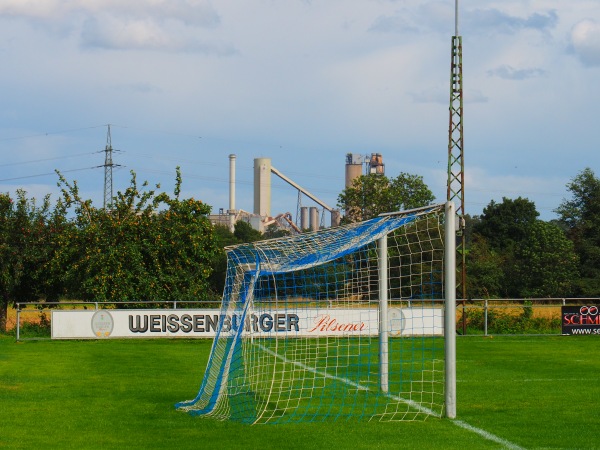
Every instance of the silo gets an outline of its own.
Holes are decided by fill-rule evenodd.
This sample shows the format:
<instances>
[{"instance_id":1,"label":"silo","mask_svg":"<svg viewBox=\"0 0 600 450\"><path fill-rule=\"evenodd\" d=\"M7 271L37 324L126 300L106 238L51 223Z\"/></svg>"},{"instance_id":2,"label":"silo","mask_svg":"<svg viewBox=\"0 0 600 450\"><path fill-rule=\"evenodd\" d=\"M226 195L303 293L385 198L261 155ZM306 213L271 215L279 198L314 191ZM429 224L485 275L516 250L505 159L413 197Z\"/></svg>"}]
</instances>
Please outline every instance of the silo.
<instances>
[{"instance_id":1,"label":"silo","mask_svg":"<svg viewBox=\"0 0 600 450\"><path fill-rule=\"evenodd\" d=\"M310 230L313 231L317 231L319 228L320 223L319 222L319 212L317 207L310 207Z\"/></svg>"},{"instance_id":2,"label":"silo","mask_svg":"<svg viewBox=\"0 0 600 450\"><path fill-rule=\"evenodd\" d=\"M341 214L339 210L335 209L331 211L331 227L336 227L340 225L341 221Z\"/></svg>"},{"instance_id":3,"label":"silo","mask_svg":"<svg viewBox=\"0 0 600 450\"><path fill-rule=\"evenodd\" d=\"M300 216L301 230L307 230L309 227L309 220L308 207L304 206L300 208Z\"/></svg>"},{"instance_id":4,"label":"silo","mask_svg":"<svg viewBox=\"0 0 600 450\"><path fill-rule=\"evenodd\" d=\"M362 155L349 153L346 155L345 178L345 188L351 187L354 179L362 175L362 169L363 159Z\"/></svg>"},{"instance_id":5,"label":"silo","mask_svg":"<svg viewBox=\"0 0 600 450\"><path fill-rule=\"evenodd\" d=\"M254 161L254 208L253 212L263 217L269 217L271 214L271 158L256 158Z\"/></svg>"}]
</instances>

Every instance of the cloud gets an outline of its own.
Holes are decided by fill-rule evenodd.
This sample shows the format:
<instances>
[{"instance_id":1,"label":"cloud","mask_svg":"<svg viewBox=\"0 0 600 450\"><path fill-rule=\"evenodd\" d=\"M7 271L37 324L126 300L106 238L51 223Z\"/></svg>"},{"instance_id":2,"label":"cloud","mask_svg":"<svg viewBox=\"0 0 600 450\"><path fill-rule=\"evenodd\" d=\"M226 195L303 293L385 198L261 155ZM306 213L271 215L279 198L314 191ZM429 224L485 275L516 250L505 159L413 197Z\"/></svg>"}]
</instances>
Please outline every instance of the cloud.
<instances>
[{"instance_id":1,"label":"cloud","mask_svg":"<svg viewBox=\"0 0 600 450\"><path fill-rule=\"evenodd\" d=\"M80 43L83 48L118 50L147 50L177 52L183 51L228 56L237 53L233 46L225 44L211 44L203 41L187 33L183 33L175 26L168 24L162 24L150 19L142 19L124 20L120 18L105 16L105 17L87 19L81 29Z\"/></svg>"},{"instance_id":2,"label":"cloud","mask_svg":"<svg viewBox=\"0 0 600 450\"><path fill-rule=\"evenodd\" d=\"M488 205L491 200L500 201L505 197L513 199L520 196L528 199L536 204L536 208L541 214L543 221L553 218L553 210L560 202L564 195L564 188L566 181L563 177L544 175L537 175L529 173L517 174L500 173L496 170L491 171L481 167L470 166L465 169L465 189L468 193L468 202L467 212L472 213Z\"/></svg>"},{"instance_id":3,"label":"cloud","mask_svg":"<svg viewBox=\"0 0 600 450\"><path fill-rule=\"evenodd\" d=\"M511 80L523 80L545 76L548 72L544 70L539 68L532 68L516 69L509 65L503 65L496 68L487 71L488 76L497 77L504 79Z\"/></svg>"},{"instance_id":4,"label":"cloud","mask_svg":"<svg viewBox=\"0 0 600 450\"><path fill-rule=\"evenodd\" d=\"M453 31L455 10L450 2L433 1L421 3L414 9L404 8L388 14L378 16L369 28L370 32L396 33L417 32L428 33L435 31L443 34ZM546 31L555 27L559 21L557 12L553 10L544 13L536 12L524 17L520 17L494 8L486 9L466 9L461 11L459 19L459 33L465 32L465 34L473 33L496 34L494 33L509 34L526 29Z\"/></svg>"},{"instance_id":5,"label":"cloud","mask_svg":"<svg viewBox=\"0 0 600 450\"><path fill-rule=\"evenodd\" d=\"M509 14L494 8L488 9L477 9L465 11L461 21L464 25L465 29L488 34L495 32L505 34L511 34L517 31L527 29L542 31L546 31L555 27L559 21L557 11L551 10L546 13L534 13L523 18Z\"/></svg>"},{"instance_id":6,"label":"cloud","mask_svg":"<svg viewBox=\"0 0 600 450\"><path fill-rule=\"evenodd\" d=\"M402 33L429 32L433 30L446 33L454 23L454 8L447 2L434 1L419 4L416 9L412 10L405 8L398 10L391 14L383 15L378 16L368 30L372 32L395 33Z\"/></svg>"},{"instance_id":7,"label":"cloud","mask_svg":"<svg viewBox=\"0 0 600 450\"><path fill-rule=\"evenodd\" d=\"M210 27L217 25L220 21L219 16L210 3L204 0L58 0L3 0L0 4L0 12L1 16L42 21L71 20L74 16L93 17L99 14L107 14L113 16L133 19L150 18L157 21L172 20L179 21L189 26Z\"/></svg>"},{"instance_id":8,"label":"cloud","mask_svg":"<svg viewBox=\"0 0 600 450\"><path fill-rule=\"evenodd\" d=\"M579 21L573 28L570 35L571 49L578 57L585 66L594 67L600 66L600 23L590 19Z\"/></svg>"},{"instance_id":9,"label":"cloud","mask_svg":"<svg viewBox=\"0 0 600 450\"><path fill-rule=\"evenodd\" d=\"M5 18L17 18L41 20L47 20L57 18L64 12L64 8L69 2L62 3L58 0L5 0L0 5L0 14Z\"/></svg>"},{"instance_id":10,"label":"cloud","mask_svg":"<svg viewBox=\"0 0 600 450\"><path fill-rule=\"evenodd\" d=\"M230 44L211 44L197 37L199 31L219 27L220 17L209 1L203 0L12 0L4 0L0 5L0 17L7 19L19 19L28 22L33 26L63 36L69 34L74 35L79 39L81 48L149 50L176 52L183 51L226 56L237 53Z\"/></svg>"}]
</instances>

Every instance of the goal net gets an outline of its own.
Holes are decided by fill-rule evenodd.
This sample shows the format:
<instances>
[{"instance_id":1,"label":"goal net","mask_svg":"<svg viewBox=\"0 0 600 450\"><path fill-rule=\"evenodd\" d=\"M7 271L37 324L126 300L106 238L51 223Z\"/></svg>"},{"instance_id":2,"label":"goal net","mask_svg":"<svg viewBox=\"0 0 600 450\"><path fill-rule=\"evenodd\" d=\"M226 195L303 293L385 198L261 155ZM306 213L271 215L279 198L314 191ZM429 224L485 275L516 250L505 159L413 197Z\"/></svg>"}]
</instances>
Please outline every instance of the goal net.
<instances>
[{"instance_id":1,"label":"goal net","mask_svg":"<svg viewBox=\"0 0 600 450\"><path fill-rule=\"evenodd\" d=\"M367 418L371 420L414 420L446 415L454 410L454 362L446 360L454 345L454 319L444 320L446 292L451 305L450 318L454 309L454 268L444 267L453 263L454 247L445 244L444 234L451 235L450 243L454 244L453 205L449 203L404 212L383 215L371 220L294 236L227 247L228 266L219 323L200 390L195 399L178 403L175 407L193 414L254 424ZM444 323L451 325L451 331L444 330Z\"/></svg>"}]
</instances>

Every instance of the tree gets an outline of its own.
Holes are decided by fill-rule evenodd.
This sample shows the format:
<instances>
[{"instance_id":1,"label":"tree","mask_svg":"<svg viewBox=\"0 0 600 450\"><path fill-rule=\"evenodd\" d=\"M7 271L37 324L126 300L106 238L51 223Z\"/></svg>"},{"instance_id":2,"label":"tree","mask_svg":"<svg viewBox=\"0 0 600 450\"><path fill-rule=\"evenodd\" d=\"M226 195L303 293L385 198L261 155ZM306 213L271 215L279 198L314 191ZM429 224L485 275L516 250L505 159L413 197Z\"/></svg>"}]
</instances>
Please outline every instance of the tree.
<instances>
[{"instance_id":1,"label":"tree","mask_svg":"<svg viewBox=\"0 0 600 450\"><path fill-rule=\"evenodd\" d=\"M470 298L495 298L504 296L503 287L504 278L503 265L504 265L503 256L495 250L491 249L486 238L480 235L475 235L467 253L468 286Z\"/></svg>"},{"instance_id":2,"label":"tree","mask_svg":"<svg viewBox=\"0 0 600 450\"><path fill-rule=\"evenodd\" d=\"M220 296L223 292L226 278L227 262L225 247L240 243L239 239L231 232L228 226L219 225L215 225L214 230L215 242L217 247L217 251L213 257L211 262L212 272L210 278L210 283L211 289L216 295Z\"/></svg>"},{"instance_id":3,"label":"tree","mask_svg":"<svg viewBox=\"0 0 600 450\"><path fill-rule=\"evenodd\" d=\"M237 238L239 243L254 242L262 239L263 235L260 231L256 230L247 222L241 220L236 222L233 235Z\"/></svg>"},{"instance_id":4,"label":"tree","mask_svg":"<svg viewBox=\"0 0 600 450\"><path fill-rule=\"evenodd\" d=\"M516 264L515 271L518 296L523 298L564 297L572 295L574 282L578 277L578 258L574 251L573 243L567 239L563 231L557 226L551 223L541 221L537 221L528 228L526 237L515 250L515 258Z\"/></svg>"},{"instance_id":5,"label":"tree","mask_svg":"<svg viewBox=\"0 0 600 450\"><path fill-rule=\"evenodd\" d=\"M495 249L505 249L521 242L525 239L528 232L528 228L536 221L539 214L536 209L535 204L529 200L519 197L513 200L503 197L502 202L498 203L492 200L488 206L484 208L483 213L479 220L473 227L473 232L485 237L491 247Z\"/></svg>"},{"instance_id":6,"label":"tree","mask_svg":"<svg viewBox=\"0 0 600 450\"><path fill-rule=\"evenodd\" d=\"M586 168L572 179L567 188L571 194L571 199L563 201L555 211L559 216L559 222L567 231L567 237L573 241L575 251L579 258L579 269L581 277L578 282L579 295L590 297L600 296L600 181L590 168Z\"/></svg>"},{"instance_id":7,"label":"tree","mask_svg":"<svg viewBox=\"0 0 600 450\"><path fill-rule=\"evenodd\" d=\"M494 296L498 295L517 298L524 297L570 296L573 292L573 281L577 276L576 257L573 247L559 226L538 220L538 213L533 202L520 197L514 200L503 198L502 203L491 202L485 209L473 227L473 242L468 251L469 289L472 295Z\"/></svg>"},{"instance_id":8,"label":"tree","mask_svg":"<svg viewBox=\"0 0 600 450\"><path fill-rule=\"evenodd\" d=\"M209 280L211 273L211 261L217 251L212 226L207 216L210 212L209 206L195 199L180 199L181 176L178 167L174 197L151 190L139 189L133 171L130 186L123 192L117 192L109 210L94 207L91 201L81 198L76 182L70 184L61 175L59 185L62 190L62 199L66 209L72 209L76 218L66 227L61 235L60 250L53 261L53 274L64 279L69 296L89 301L112 301L147 300L162 301L207 299L211 294Z\"/></svg>"},{"instance_id":9,"label":"tree","mask_svg":"<svg viewBox=\"0 0 600 450\"><path fill-rule=\"evenodd\" d=\"M436 199L433 194L424 182L421 176L401 173L397 177L390 179L382 175L364 175L356 178L351 186L343 190L338 197L338 207L344 209L346 214L344 221L349 222L355 222L372 218L382 213L399 211L428 205Z\"/></svg>"},{"instance_id":10,"label":"tree","mask_svg":"<svg viewBox=\"0 0 600 450\"><path fill-rule=\"evenodd\" d=\"M31 301L52 294L55 284L47 280L46 268L54 250L52 243L54 229L48 225L51 220L54 224L63 222L57 213L51 215L49 197L46 195L40 207L36 204L35 199L28 199L24 190L17 190L16 202L7 194L0 194L0 330L6 330L8 307L17 302Z\"/></svg>"}]
</instances>

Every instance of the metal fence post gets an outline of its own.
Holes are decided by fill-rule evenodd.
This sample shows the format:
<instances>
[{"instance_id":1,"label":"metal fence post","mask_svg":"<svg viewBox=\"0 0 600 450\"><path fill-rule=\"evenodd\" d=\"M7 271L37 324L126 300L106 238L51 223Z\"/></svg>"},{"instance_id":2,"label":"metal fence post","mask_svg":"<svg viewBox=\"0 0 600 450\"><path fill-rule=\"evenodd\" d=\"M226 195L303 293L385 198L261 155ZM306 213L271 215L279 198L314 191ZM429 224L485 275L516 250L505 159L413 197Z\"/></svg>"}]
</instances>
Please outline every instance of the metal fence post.
<instances>
[{"instance_id":1,"label":"metal fence post","mask_svg":"<svg viewBox=\"0 0 600 450\"><path fill-rule=\"evenodd\" d=\"M16 306L16 342L19 342L20 336L20 303L17 303Z\"/></svg>"},{"instance_id":2,"label":"metal fence post","mask_svg":"<svg viewBox=\"0 0 600 450\"><path fill-rule=\"evenodd\" d=\"M484 336L487 336L488 334L488 299L485 299L484 308Z\"/></svg>"}]
</instances>

